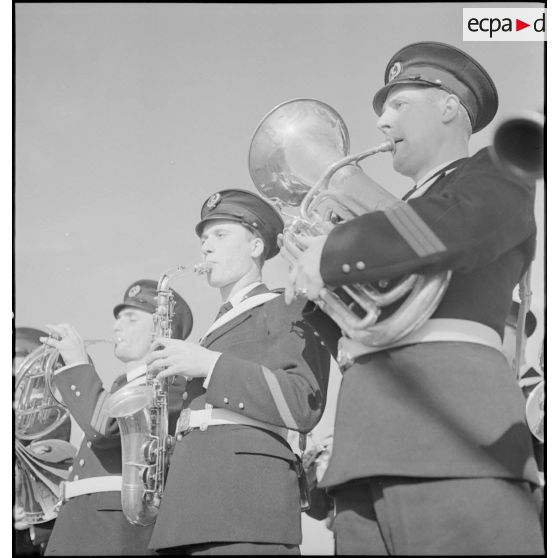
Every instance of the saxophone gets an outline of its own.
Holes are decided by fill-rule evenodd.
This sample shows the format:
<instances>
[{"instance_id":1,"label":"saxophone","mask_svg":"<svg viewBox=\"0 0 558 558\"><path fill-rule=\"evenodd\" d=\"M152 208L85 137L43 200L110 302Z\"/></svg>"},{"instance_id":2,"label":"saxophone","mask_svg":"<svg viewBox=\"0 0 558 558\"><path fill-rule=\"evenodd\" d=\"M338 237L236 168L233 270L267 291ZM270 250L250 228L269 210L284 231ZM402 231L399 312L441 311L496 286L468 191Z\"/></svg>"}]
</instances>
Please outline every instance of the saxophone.
<instances>
[{"instance_id":1,"label":"saxophone","mask_svg":"<svg viewBox=\"0 0 558 558\"><path fill-rule=\"evenodd\" d=\"M168 402L169 382L167 378L160 380L156 378L157 370L146 374L146 385L124 387L111 395L107 401L107 415L117 419L120 431L122 450L122 484L121 497L123 513L130 523L143 526L152 524L156 519L161 502L172 444L172 438L168 433ZM168 286L171 279L185 271L185 266L178 266L162 274L157 286L157 307L153 316L154 322L153 339L159 337L170 338L172 334L172 325L174 301L172 292Z\"/></svg>"}]
</instances>

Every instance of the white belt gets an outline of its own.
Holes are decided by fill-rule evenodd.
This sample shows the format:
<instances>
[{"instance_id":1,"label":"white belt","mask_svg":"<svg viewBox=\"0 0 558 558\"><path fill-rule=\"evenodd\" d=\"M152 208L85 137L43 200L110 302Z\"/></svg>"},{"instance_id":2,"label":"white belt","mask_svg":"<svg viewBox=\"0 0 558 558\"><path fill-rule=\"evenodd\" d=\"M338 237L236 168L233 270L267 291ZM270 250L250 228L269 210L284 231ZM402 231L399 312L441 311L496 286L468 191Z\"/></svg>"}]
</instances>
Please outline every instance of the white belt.
<instances>
[{"instance_id":1,"label":"white belt","mask_svg":"<svg viewBox=\"0 0 558 558\"><path fill-rule=\"evenodd\" d=\"M252 426L268 430L282 437L283 439L287 440L288 429L272 425L247 417L235 412L224 409L216 408L211 408L200 410L183 409L177 422L176 431L176 435L187 433L194 429L198 428L204 432L209 426L232 424Z\"/></svg>"},{"instance_id":2,"label":"white belt","mask_svg":"<svg viewBox=\"0 0 558 558\"><path fill-rule=\"evenodd\" d=\"M468 320L435 318L427 321L423 326L396 342L387 346L379 347L371 347L352 339L341 337L338 344L338 362L341 368L345 369L353 363L355 359L361 356L412 344L434 342L460 342L481 344L502 351L502 342L498 333L493 329L483 324Z\"/></svg>"},{"instance_id":3,"label":"white belt","mask_svg":"<svg viewBox=\"0 0 558 558\"><path fill-rule=\"evenodd\" d=\"M70 499L81 495L105 492L116 491L120 492L122 487L122 476L100 476L98 477L94 477L72 481L63 481L60 485L60 497L61 501L66 501Z\"/></svg>"}]
</instances>

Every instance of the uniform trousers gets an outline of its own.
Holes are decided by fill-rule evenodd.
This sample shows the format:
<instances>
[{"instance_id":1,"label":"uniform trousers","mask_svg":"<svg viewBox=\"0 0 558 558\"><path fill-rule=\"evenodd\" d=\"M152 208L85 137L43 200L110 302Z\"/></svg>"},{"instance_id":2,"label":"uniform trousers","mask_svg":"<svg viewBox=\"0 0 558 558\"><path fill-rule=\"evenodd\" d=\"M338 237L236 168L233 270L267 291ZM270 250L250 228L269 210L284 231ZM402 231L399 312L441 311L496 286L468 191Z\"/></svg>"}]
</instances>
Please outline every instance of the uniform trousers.
<instances>
[{"instance_id":1,"label":"uniform trousers","mask_svg":"<svg viewBox=\"0 0 558 558\"><path fill-rule=\"evenodd\" d=\"M234 543L210 543L191 545L162 549L160 554L167 555L196 556L227 555L300 555L299 545L293 545L266 543L250 543L246 542Z\"/></svg>"},{"instance_id":2,"label":"uniform trousers","mask_svg":"<svg viewBox=\"0 0 558 558\"><path fill-rule=\"evenodd\" d=\"M403 477L373 477L343 485L334 490L336 513L333 527L337 554L374 555L531 555L544 554L543 536L539 517L540 501L534 496L529 483L492 478L423 479Z\"/></svg>"}]
</instances>

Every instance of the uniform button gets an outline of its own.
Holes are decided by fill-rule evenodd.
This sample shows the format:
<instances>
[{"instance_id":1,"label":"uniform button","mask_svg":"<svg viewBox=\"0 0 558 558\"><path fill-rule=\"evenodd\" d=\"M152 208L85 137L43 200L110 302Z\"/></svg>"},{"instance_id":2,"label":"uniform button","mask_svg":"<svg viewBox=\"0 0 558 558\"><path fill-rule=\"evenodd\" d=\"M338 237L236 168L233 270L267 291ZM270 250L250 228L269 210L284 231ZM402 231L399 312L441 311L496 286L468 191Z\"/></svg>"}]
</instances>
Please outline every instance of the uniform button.
<instances>
[{"instance_id":1,"label":"uniform button","mask_svg":"<svg viewBox=\"0 0 558 558\"><path fill-rule=\"evenodd\" d=\"M224 397L224 400L223 400L225 404L228 404L229 403L229 399L228 397Z\"/></svg>"},{"instance_id":2,"label":"uniform button","mask_svg":"<svg viewBox=\"0 0 558 558\"><path fill-rule=\"evenodd\" d=\"M319 337L320 334L316 331L314 331L314 336Z\"/></svg>"},{"instance_id":3,"label":"uniform button","mask_svg":"<svg viewBox=\"0 0 558 558\"><path fill-rule=\"evenodd\" d=\"M206 423L202 423L200 426L200 431L204 432L205 431L207 430L208 426L208 424Z\"/></svg>"},{"instance_id":4,"label":"uniform button","mask_svg":"<svg viewBox=\"0 0 558 558\"><path fill-rule=\"evenodd\" d=\"M75 475L73 479L73 480L77 480L75 481L79 480L79 475Z\"/></svg>"},{"instance_id":5,"label":"uniform button","mask_svg":"<svg viewBox=\"0 0 558 558\"><path fill-rule=\"evenodd\" d=\"M436 79L435 82L436 84L440 84L442 83L440 79Z\"/></svg>"},{"instance_id":6,"label":"uniform button","mask_svg":"<svg viewBox=\"0 0 558 558\"><path fill-rule=\"evenodd\" d=\"M238 405L238 406L240 409L244 409L244 403L240 402Z\"/></svg>"},{"instance_id":7,"label":"uniform button","mask_svg":"<svg viewBox=\"0 0 558 558\"><path fill-rule=\"evenodd\" d=\"M73 470L73 466L70 466L68 470L68 472L72 472Z\"/></svg>"},{"instance_id":8,"label":"uniform button","mask_svg":"<svg viewBox=\"0 0 558 558\"><path fill-rule=\"evenodd\" d=\"M86 445L87 445L88 448L91 448L92 447L92 443L91 441L87 441Z\"/></svg>"},{"instance_id":9,"label":"uniform button","mask_svg":"<svg viewBox=\"0 0 558 558\"><path fill-rule=\"evenodd\" d=\"M86 461L82 458L81 460L80 458L79 465L80 467L84 467L83 466L85 462Z\"/></svg>"},{"instance_id":10,"label":"uniform button","mask_svg":"<svg viewBox=\"0 0 558 558\"><path fill-rule=\"evenodd\" d=\"M75 385L71 385L70 388L73 392L76 388L76 387Z\"/></svg>"},{"instance_id":11,"label":"uniform button","mask_svg":"<svg viewBox=\"0 0 558 558\"><path fill-rule=\"evenodd\" d=\"M188 393L185 391L182 395L182 399L185 400L188 398Z\"/></svg>"},{"instance_id":12,"label":"uniform button","mask_svg":"<svg viewBox=\"0 0 558 558\"><path fill-rule=\"evenodd\" d=\"M77 398L78 397L80 396L80 392L78 391L77 390L75 394Z\"/></svg>"},{"instance_id":13,"label":"uniform button","mask_svg":"<svg viewBox=\"0 0 558 558\"><path fill-rule=\"evenodd\" d=\"M388 286L389 282L388 280L384 279L383 279L379 281L378 284L380 288L386 288Z\"/></svg>"},{"instance_id":14,"label":"uniform button","mask_svg":"<svg viewBox=\"0 0 558 558\"><path fill-rule=\"evenodd\" d=\"M346 273L348 273L350 270L351 269L349 264L343 264L342 267L342 271Z\"/></svg>"},{"instance_id":15,"label":"uniform button","mask_svg":"<svg viewBox=\"0 0 558 558\"><path fill-rule=\"evenodd\" d=\"M365 269L366 266L364 262L360 261L356 263L356 265L357 269L361 270Z\"/></svg>"},{"instance_id":16,"label":"uniform button","mask_svg":"<svg viewBox=\"0 0 558 558\"><path fill-rule=\"evenodd\" d=\"M182 441L183 437L183 435L182 434L178 434L176 437L177 441Z\"/></svg>"}]
</instances>

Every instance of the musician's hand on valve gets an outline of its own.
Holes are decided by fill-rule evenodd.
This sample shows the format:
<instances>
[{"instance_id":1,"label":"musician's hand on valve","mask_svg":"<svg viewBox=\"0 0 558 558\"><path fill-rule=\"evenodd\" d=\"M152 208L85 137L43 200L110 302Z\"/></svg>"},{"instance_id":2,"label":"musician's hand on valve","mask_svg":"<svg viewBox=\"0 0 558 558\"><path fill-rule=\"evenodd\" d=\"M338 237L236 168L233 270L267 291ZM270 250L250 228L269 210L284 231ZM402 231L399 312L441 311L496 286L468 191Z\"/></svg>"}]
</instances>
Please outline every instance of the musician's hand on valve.
<instances>
[{"instance_id":1,"label":"musician's hand on valve","mask_svg":"<svg viewBox=\"0 0 558 558\"><path fill-rule=\"evenodd\" d=\"M151 349L146 358L149 373L158 371L157 378L161 378L179 375L184 377L188 380L198 377L206 377L213 368L217 360L221 354L220 352L212 351L192 342L161 337L154 340L152 344Z\"/></svg>"},{"instance_id":2,"label":"musician's hand on valve","mask_svg":"<svg viewBox=\"0 0 558 558\"><path fill-rule=\"evenodd\" d=\"M82 338L75 328L68 324L65 323L56 325L47 324L46 329L52 335L49 337L41 337L40 341L46 345L54 348L58 350L61 356L64 361L65 365L70 365L87 364L89 359L85 344Z\"/></svg>"},{"instance_id":3,"label":"musician's hand on valve","mask_svg":"<svg viewBox=\"0 0 558 558\"><path fill-rule=\"evenodd\" d=\"M292 265L285 293L285 299L287 304L291 303L293 299L300 295L304 296L311 300L317 299L321 290L325 286L320 273L320 262L323 249L327 236L321 234L320 236L310 237L301 236L297 237L297 244L302 247L302 251L298 246L294 246L293 240L286 236L283 239L283 246L280 253L290 261L289 256L298 251L297 259ZM284 255L284 251L288 251L288 255Z\"/></svg>"}]
</instances>

